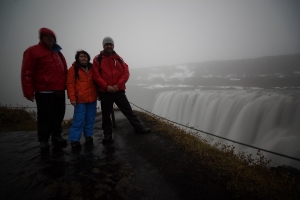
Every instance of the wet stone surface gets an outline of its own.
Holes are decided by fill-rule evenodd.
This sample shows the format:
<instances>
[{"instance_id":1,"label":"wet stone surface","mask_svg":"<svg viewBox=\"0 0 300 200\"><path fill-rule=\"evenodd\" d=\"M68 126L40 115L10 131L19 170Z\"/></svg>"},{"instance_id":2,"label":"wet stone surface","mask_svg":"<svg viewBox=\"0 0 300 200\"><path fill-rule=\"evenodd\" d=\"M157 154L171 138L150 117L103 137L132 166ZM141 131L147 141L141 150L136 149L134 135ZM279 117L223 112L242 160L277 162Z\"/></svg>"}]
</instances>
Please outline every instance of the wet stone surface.
<instances>
[{"instance_id":1,"label":"wet stone surface","mask_svg":"<svg viewBox=\"0 0 300 200\"><path fill-rule=\"evenodd\" d=\"M37 139L36 132L0 132L0 172L1 180L0 195L2 199L120 199L124 200L165 199L207 199L230 198L226 193L223 186L218 183L214 184L206 174L201 173L201 169L193 165L193 160L175 146L171 144L160 135L154 132L149 134L136 135L126 118L119 112L115 112L117 126L113 131L113 144L102 145L101 117L97 115L94 136L94 144L85 145L83 136L81 140L81 150L72 150L69 142L67 148L56 148L51 143L49 151L41 151ZM63 137L68 139L68 130L64 130Z\"/></svg>"}]
</instances>

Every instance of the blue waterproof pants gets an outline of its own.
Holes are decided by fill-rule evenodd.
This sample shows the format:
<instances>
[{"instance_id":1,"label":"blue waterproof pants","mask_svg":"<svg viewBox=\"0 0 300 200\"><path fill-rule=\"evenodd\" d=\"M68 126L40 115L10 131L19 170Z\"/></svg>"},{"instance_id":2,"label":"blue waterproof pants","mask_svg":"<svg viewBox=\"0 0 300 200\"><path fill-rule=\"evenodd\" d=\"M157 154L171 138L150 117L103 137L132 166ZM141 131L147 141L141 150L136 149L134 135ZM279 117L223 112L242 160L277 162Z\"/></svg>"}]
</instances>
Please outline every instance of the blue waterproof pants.
<instances>
[{"instance_id":1,"label":"blue waterproof pants","mask_svg":"<svg viewBox=\"0 0 300 200\"><path fill-rule=\"evenodd\" d=\"M96 112L97 101L93 101L95 102L87 103L79 103L75 105L74 112L72 126L71 126L69 134L69 140L72 142L79 141L81 137L81 133L83 132L84 133L84 137L89 137L93 135Z\"/></svg>"}]
</instances>

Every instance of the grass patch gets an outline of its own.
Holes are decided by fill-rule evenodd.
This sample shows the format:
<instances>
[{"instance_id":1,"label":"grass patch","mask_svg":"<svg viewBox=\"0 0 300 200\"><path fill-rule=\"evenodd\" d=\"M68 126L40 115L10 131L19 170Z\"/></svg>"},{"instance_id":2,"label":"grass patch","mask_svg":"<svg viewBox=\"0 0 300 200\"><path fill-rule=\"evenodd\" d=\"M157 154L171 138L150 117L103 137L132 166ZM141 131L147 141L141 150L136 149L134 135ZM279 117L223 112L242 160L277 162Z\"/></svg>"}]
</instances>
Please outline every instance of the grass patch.
<instances>
[{"instance_id":1,"label":"grass patch","mask_svg":"<svg viewBox=\"0 0 300 200\"><path fill-rule=\"evenodd\" d=\"M187 132L180 128L155 116L149 115L142 112L138 112L146 122L150 124L154 132L161 134L181 148L183 152L187 153L195 162L193 163L194 167L199 167L207 172L214 180L225 184L227 189L232 195L238 199L300 199L300 180L288 173L279 170L275 170L269 166L271 160L264 157L264 155L259 150L255 155L247 154L240 152L236 155L234 147L225 144L219 143L212 145L205 139L199 137L199 134Z\"/></svg>"},{"instance_id":2,"label":"grass patch","mask_svg":"<svg viewBox=\"0 0 300 200\"><path fill-rule=\"evenodd\" d=\"M27 107L21 106L15 107L5 106L0 104L0 131L30 131L37 130L37 114L36 112L31 110L27 110ZM72 118L67 120L63 120L62 125L63 128L68 128L71 126L72 122Z\"/></svg>"},{"instance_id":3,"label":"grass patch","mask_svg":"<svg viewBox=\"0 0 300 200\"><path fill-rule=\"evenodd\" d=\"M37 115L35 111L26 110L26 107L16 107L12 108L7 106L0 105L0 131L28 131L37 129L37 125L36 121Z\"/></svg>"}]
</instances>

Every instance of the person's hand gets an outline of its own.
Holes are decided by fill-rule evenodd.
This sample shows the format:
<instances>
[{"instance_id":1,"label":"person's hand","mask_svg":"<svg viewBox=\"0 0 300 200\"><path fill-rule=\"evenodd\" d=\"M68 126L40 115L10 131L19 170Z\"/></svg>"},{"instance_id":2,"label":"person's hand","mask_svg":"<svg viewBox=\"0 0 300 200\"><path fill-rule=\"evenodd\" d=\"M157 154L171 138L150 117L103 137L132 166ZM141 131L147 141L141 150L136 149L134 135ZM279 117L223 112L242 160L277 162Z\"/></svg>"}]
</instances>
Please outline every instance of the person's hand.
<instances>
[{"instance_id":1,"label":"person's hand","mask_svg":"<svg viewBox=\"0 0 300 200\"><path fill-rule=\"evenodd\" d=\"M28 100L34 102L34 98L35 100L34 96L29 96L31 97L24 97Z\"/></svg>"},{"instance_id":2,"label":"person's hand","mask_svg":"<svg viewBox=\"0 0 300 200\"><path fill-rule=\"evenodd\" d=\"M109 84L106 88L107 91L111 93L114 93L118 91L112 86L109 86Z\"/></svg>"},{"instance_id":3,"label":"person's hand","mask_svg":"<svg viewBox=\"0 0 300 200\"><path fill-rule=\"evenodd\" d=\"M120 90L119 89L117 85L114 85L113 87L115 90L116 91Z\"/></svg>"},{"instance_id":4,"label":"person's hand","mask_svg":"<svg viewBox=\"0 0 300 200\"><path fill-rule=\"evenodd\" d=\"M72 101L70 102L75 108L76 105L76 101Z\"/></svg>"}]
</instances>

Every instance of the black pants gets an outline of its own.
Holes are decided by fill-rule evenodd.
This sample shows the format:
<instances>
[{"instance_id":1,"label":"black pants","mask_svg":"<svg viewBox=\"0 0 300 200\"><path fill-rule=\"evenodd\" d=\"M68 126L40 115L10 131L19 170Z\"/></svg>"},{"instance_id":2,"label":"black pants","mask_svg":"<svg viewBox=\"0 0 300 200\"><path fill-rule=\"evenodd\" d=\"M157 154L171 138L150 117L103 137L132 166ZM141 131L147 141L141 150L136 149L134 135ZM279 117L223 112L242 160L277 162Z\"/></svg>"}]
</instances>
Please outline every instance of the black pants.
<instances>
[{"instance_id":1,"label":"black pants","mask_svg":"<svg viewBox=\"0 0 300 200\"><path fill-rule=\"evenodd\" d=\"M48 141L51 135L53 139L53 137L61 136L62 131L62 127L61 124L64 118L65 112L65 92L64 90L62 91L56 91L53 93L41 93L35 92L35 96L37 107L38 130L38 141Z\"/></svg>"},{"instance_id":2,"label":"black pants","mask_svg":"<svg viewBox=\"0 0 300 200\"><path fill-rule=\"evenodd\" d=\"M121 111L126 117L129 121L135 130L139 130L143 128L143 127L135 114L134 114L127 98L124 91L119 91L115 93L101 92L100 93L101 106L102 114L102 128L104 132L105 136L107 134L112 134L112 123L110 117L113 107L113 103L115 103Z\"/></svg>"}]
</instances>

